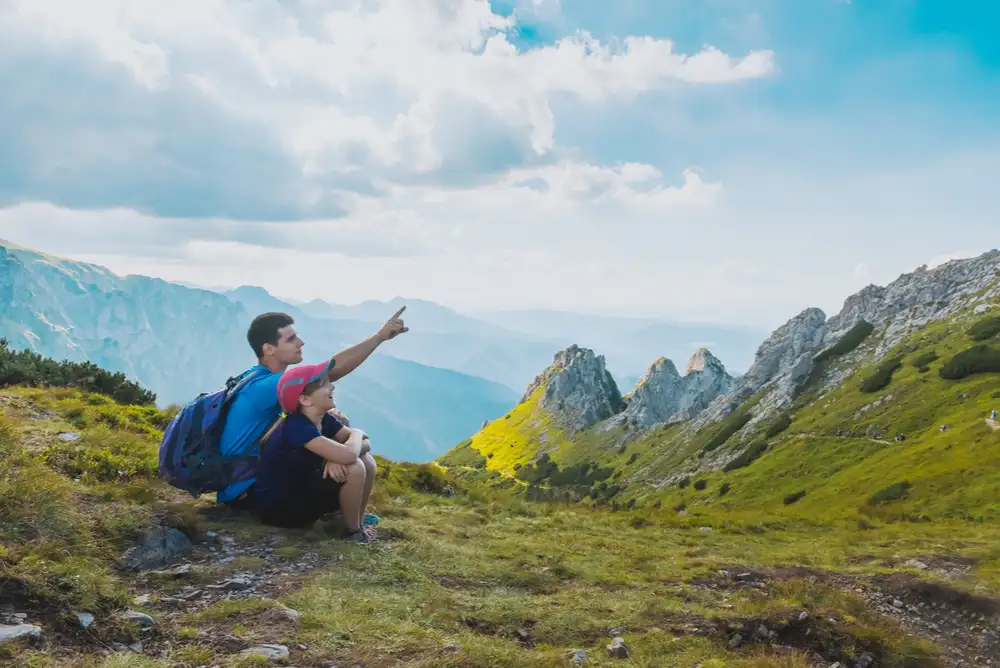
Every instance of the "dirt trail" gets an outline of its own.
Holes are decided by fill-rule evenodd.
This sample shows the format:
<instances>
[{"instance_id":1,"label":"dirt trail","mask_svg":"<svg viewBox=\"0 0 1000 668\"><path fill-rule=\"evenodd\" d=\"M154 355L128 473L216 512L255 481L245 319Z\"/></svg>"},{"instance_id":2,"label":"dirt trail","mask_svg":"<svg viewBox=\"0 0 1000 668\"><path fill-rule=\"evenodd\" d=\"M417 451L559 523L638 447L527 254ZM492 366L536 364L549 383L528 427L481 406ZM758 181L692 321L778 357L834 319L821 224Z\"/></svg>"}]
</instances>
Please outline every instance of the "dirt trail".
<instances>
[{"instance_id":1,"label":"dirt trail","mask_svg":"<svg viewBox=\"0 0 1000 668\"><path fill-rule=\"evenodd\" d=\"M987 425L991 427L994 431L1000 430L1000 422L997 421L990 418L987 418L985 421Z\"/></svg>"}]
</instances>

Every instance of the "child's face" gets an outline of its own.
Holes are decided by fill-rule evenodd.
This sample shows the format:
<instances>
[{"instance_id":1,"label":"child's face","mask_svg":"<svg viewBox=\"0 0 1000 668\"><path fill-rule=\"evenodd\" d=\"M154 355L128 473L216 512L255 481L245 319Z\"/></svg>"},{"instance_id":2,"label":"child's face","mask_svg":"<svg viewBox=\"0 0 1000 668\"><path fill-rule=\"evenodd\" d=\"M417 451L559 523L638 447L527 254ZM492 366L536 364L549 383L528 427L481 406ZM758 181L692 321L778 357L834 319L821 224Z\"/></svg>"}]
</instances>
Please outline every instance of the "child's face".
<instances>
[{"instance_id":1,"label":"child's face","mask_svg":"<svg viewBox=\"0 0 1000 668\"><path fill-rule=\"evenodd\" d=\"M311 392L307 394L303 394L300 400L303 405L308 405L325 412L335 407L334 398L334 385L328 378L324 378L316 388Z\"/></svg>"}]
</instances>

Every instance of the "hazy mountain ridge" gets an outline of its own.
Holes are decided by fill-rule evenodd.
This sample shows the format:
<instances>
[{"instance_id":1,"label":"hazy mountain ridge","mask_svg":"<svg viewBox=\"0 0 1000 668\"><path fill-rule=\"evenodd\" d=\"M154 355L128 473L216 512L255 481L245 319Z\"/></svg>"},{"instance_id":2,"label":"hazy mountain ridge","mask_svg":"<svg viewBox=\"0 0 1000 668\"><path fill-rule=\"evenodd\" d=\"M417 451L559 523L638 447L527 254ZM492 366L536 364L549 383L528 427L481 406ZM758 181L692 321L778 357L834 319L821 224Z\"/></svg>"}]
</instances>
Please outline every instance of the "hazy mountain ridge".
<instances>
[{"instance_id":1,"label":"hazy mountain ridge","mask_svg":"<svg viewBox=\"0 0 1000 668\"><path fill-rule=\"evenodd\" d=\"M244 334L251 318L259 311L245 309L241 302L208 290L188 288L145 276L119 277L101 267L48 256L12 245L0 247L0 336L9 339L12 349L27 348L51 358L93 362L112 371L119 371L156 392L161 405L187 402L200 392L215 388L255 363ZM516 401L516 395L503 386L457 372L430 367L378 354L338 385L338 404L354 419L363 424L381 450L394 458L424 461L447 448L486 419L500 414ZM357 322L351 328L303 317L301 328L307 343L306 360L321 359L374 333L376 326ZM294 308L257 290L239 294L264 310Z\"/></svg>"}]
</instances>

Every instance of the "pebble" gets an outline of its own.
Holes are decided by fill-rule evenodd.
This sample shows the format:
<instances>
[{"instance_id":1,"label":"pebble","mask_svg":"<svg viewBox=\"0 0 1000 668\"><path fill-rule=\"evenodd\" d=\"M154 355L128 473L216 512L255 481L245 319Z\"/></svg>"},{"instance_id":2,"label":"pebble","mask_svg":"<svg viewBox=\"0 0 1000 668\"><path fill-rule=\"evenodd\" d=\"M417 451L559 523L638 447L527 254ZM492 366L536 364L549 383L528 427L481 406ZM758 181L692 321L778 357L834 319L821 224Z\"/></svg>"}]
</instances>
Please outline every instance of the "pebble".
<instances>
[{"instance_id":1,"label":"pebble","mask_svg":"<svg viewBox=\"0 0 1000 668\"><path fill-rule=\"evenodd\" d=\"M93 614L88 612L75 612L80 628L85 629L89 628L93 624L95 619Z\"/></svg>"},{"instance_id":2,"label":"pebble","mask_svg":"<svg viewBox=\"0 0 1000 668\"><path fill-rule=\"evenodd\" d=\"M630 652L623 638L619 637L613 638L611 643L607 647L609 657L614 658L625 659L630 658Z\"/></svg>"},{"instance_id":3,"label":"pebble","mask_svg":"<svg viewBox=\"0 0 1000 668\"><path fill-rule=\"evenodd\" d=\"M285 645L267 644L252 647L242 651L241 654L247 656L258 656L273 661L281 661L289 659L290 653L288 649Z\"/></svg>"},{"instance_id":4,"label":"pebble","mask_svg":"<svg viewBox=\"0 0 1000 668\"><path fill-rule=\"evenodd\" d=\"M128 620L139 622L144 628L151 628L154 624L154 620L150 616L143 613L132 610L126 610L125 616Z\"/></svg>"},{"instance_id":5,"label":"pebble","mask_svg":"<svg viewBox=\"0 0 1000 668\"><path fill-rule=\"evenodd\" d=\"M586 651L582 649L572 649L570 652L570 659L573 663L577 664L581 664L587 661L589 657Z\"/></svg>"},{"instance_id":6,"label":"pebble","mask_svg":"<svg viewBox=\"0 0 1000 668\"><path fill-rule=\"evenodd\" d=\"M0 625L0 645L6 642L26 637L37 641L41 635L41 628L37 626L29 624L18 624L13 626L4 625Z\"/></svg>"}]
</instances>

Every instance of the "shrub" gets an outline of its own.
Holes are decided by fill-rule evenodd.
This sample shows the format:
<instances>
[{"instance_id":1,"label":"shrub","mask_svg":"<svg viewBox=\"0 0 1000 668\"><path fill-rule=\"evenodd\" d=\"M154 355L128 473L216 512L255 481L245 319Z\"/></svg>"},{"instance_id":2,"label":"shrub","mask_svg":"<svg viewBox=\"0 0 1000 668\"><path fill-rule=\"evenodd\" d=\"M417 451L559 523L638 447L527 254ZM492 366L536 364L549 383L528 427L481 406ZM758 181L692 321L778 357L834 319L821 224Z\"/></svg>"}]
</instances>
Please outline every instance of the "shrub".
<instances>
[{"instance_id":1,"label":"shrub","mask_svg":"<svg viewBox=\"0 0 1000 668\"><path fill-rule=\"evenodd\" d=\"M731 415L727 418L704 446L703 451L708 452L716 449L722 445L732 436L745 426L749 422L752 417L749 412L743 411Z\"/></svg>"},{"instance_id":2,"label":"shrub","mask_svg":"<svg viewBox=\"0 0 1000 668\"><path fill-rule=\"evenodd\" d=\"M801 490L794 493L790 494L785 497L783 503L788 506L797 502L806 495L806 490Z\"/></svg>"},{"instance_id":3,"label":"shrub","mask_svg":"<svg viewBox=\"0 0 1000 668\"><path fill-rule=\"evenodd\" d=\"M718 492L719 496L724 496L730 491L731 487L729 482L724 482L720 487Z\"/></svg>"},{"instance_id":4,"label":"shrub","mask_svg":"<svg viewBox=\"0 0 1000 668\"><path fill-rule=\"evenodd\" d=\"M902 481L889 486L880 490L871 496L867 502L871 505L879 505L902 499L908 496L912 484L907 481Z\"/></svg>"},{"instance_id":5,"label":"shrub","mask_svg":"<svg viewBox=\"0 0 1000 668\"><path fill-rule=\"evenodd\" d=\"M1000 349L984 344L980 344L959 352L940 369L940 375L943 379L954 380L961 379L979 373L1000 372Z\"/></svg>"},{"instance_id":6,"label":"shrub","mask_svg":"<svg viewBox=\"0 0 1000 668\"><path fill-rule=\"evenodd\" d=\"M0 339L0 387L14 385L34 387L72 387L109 396L119 403L129 405L147 405L155 403L156 394L131 381L123 373L111 373L90 362L58 361L44 357L29 350L11 351L8 339Z\"/></svg>"},{"instance_id":7,"label":"shrub","mask_svg":"<svg viewBox=\"0 0 1000 668\"><path fill-rule=\"evenodd\" d=\"M995 315L980 319L971 326L968 331L970 338L975 341L984 341L997 336L1000 332L1000 315Z\"/></svg>"},{"instance_id":8,"label":"shrub","mask_svg":"<svg viewBox=\"0 0 1000 668\"><path fill-rule=\"evenodd\" d=\"M638 458L638 453L633 453L629 458L627 462L627 465L631 465L635 463L635 462Z\"/></svg>"},{"instance_id":9,"label":"shrub","mask_svg":"<svg viewBox=\"0 0 1000 668\"><path fill-rule=\"evenodd\" d=\"M936 351L929 351L918 356L912 360L912 365L918 369L921 373L928 372L930 364L938 359L939 357Z\"/></svg>"},{"instance_id":10,"label":"shrub","mask_svg":"<svg viewBox=\"0 0 1000 668\"><path fill-rule=\"evenodd\" d=\"M790 416L786 411L777 416L769 425L766 430L765 434L767 438L772 438L782 433L791 425L792 421Z\"/></svg>"},{"instance_id":11,"label":"shrub","mask_svg":"<svg viewBox=\"0 0 1000 668\"><path fill-rule=\"evenodd\" d=\"M893 358L882 362L875 370L872 375L862 381L861 386L861 391L867 393L877 392L890 384L893 375L902 365L901 361L897 358Z\"/></svg>"},{"instance_id":12,"label":"shrub","mask_svg":"<svg viewBox=\"0 0 1000 668\"><path fill-rule=\"evenodd\" d=\"M820 364L834 357L843 355L853 351L874 331L874 325L863 320L859 322L847 332L835 343L830 347L820 352L814 359L814 363Z\"/></svg>"},{"instance_id":13,"label":"shrub","mask_svg":"<svg viewBox=\"0 0 1000 668\"><path fill-rule=\"evenodd\" d=\"M680 489L684 489L688 487L690 483L690 477L684 477L678 482L678 486Z\"/></svg>"},{"instance_id":14,"label":"shrub","mask_svg":"<svg viewBox=\"0 0 1000 668\"><path fill-rule=\"evenodd\" d=\"M751 446L738 456L726 464L723 468L723 472L728 472L749 466L765 452L769 446L767 442L761 442Z\"/></svg>"},{"instance_id":15,"label":"shrub","mask_svg":"<svg viewBox=\"0 0 1000 668\"><path fill-rule=\"evenodd\" d=\"M702 491L707 488L707 481L703 479L695 481L693 486L695 490Z\"/></svg>"}]
</instances>

